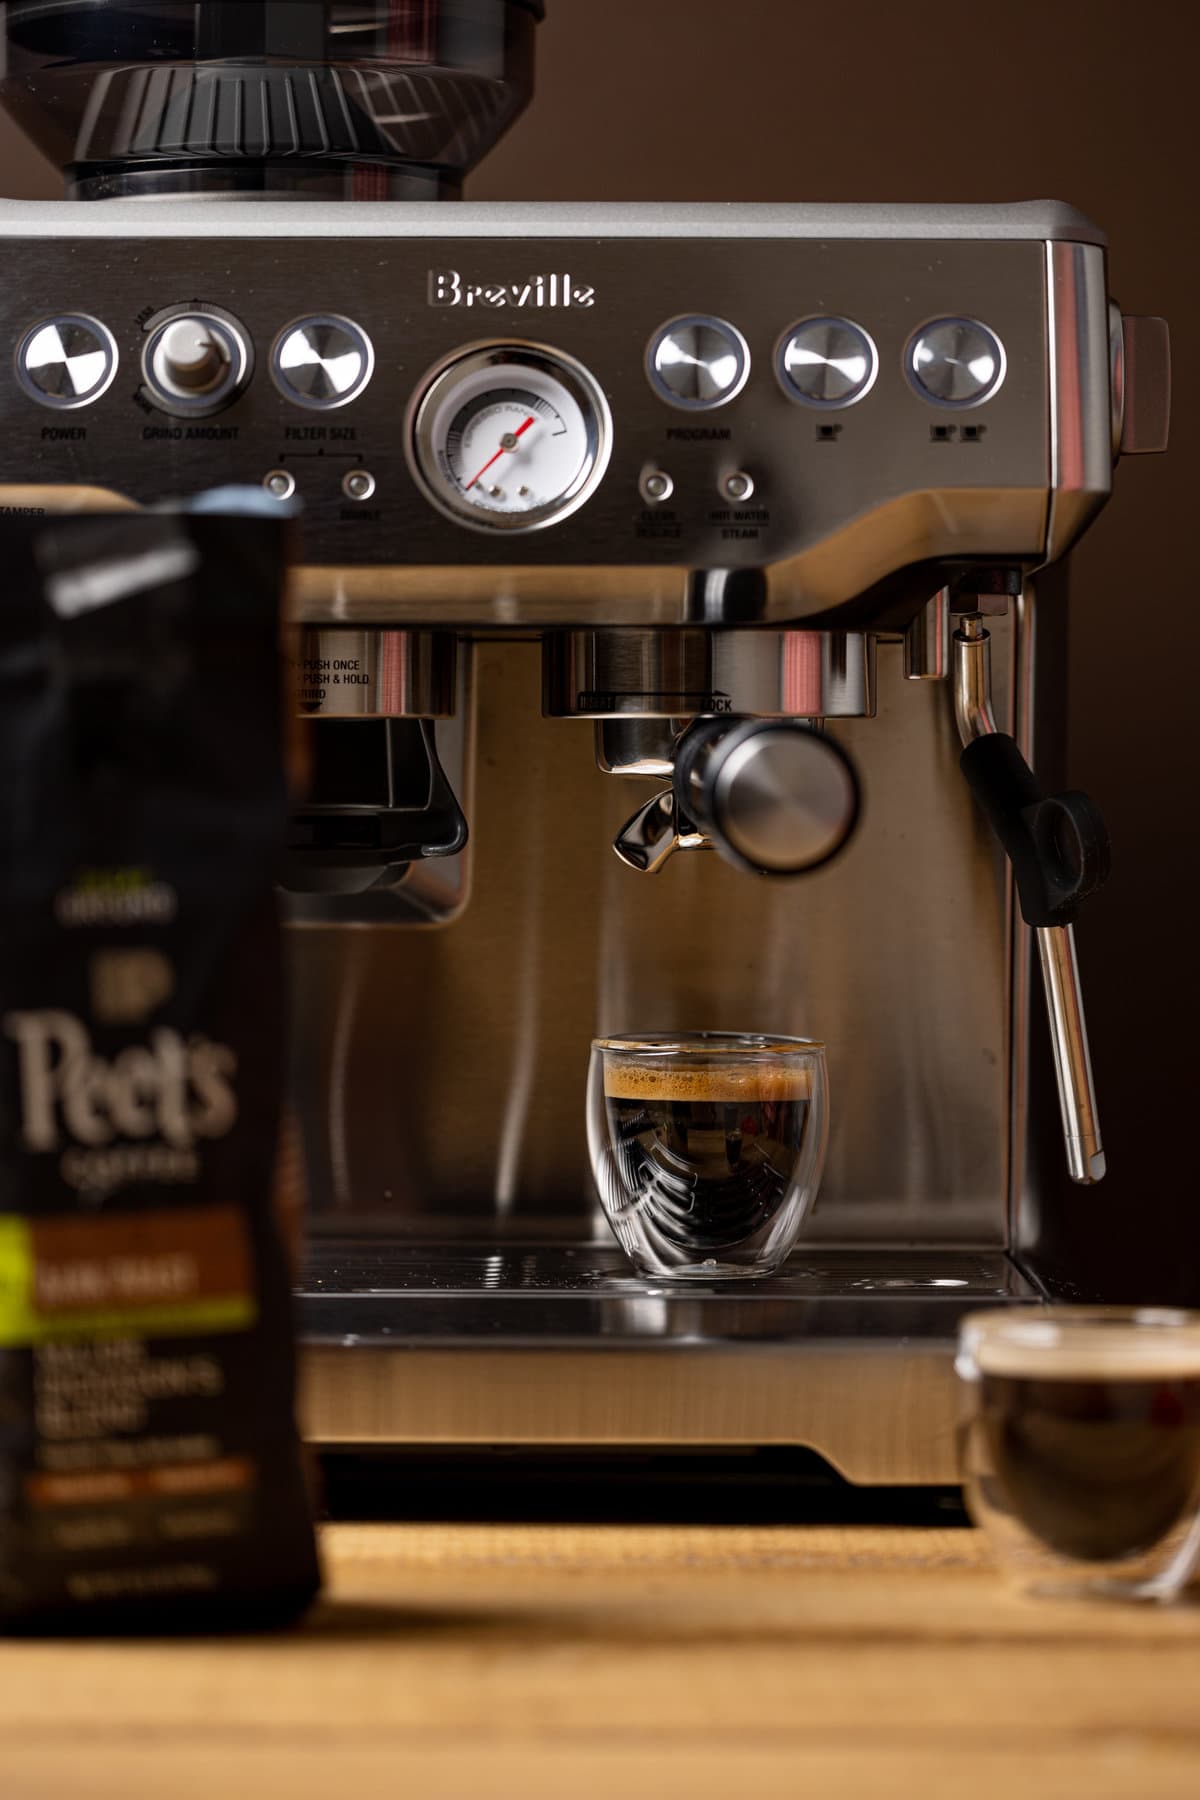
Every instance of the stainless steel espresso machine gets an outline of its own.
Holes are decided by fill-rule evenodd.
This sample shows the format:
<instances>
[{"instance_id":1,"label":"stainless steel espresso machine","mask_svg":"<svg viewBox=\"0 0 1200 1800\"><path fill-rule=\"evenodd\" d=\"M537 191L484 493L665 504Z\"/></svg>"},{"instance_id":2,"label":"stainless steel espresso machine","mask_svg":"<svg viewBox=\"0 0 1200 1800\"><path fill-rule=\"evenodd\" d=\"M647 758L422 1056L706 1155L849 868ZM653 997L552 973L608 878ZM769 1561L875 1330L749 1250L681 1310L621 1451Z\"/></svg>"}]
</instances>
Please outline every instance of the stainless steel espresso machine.
<instances>
[{"instance_id":1,"label":"stainless steel espresso machine","mask_svg":"<svg viewBox=\"0 0 1200 1800\"><path fill-rule=\"evenodd\" d=\"M1068 206L449 206L461 177L529 99L540 0L344 0L222 4L10 0L1 100L66 171L72 205L0 205L0 317L13 360L0 390L0 473L9 505L52 505L46 489L99 490L141 505L237 481L302 507L302 557L293 580L298 707L313 722L314 774L284 870L294 975L294 1091L308 1154L313 1242L300 1296L308 1431L323 1445L594 1447L807 1445L857 1483L954 1481L951 1341L962 1310L1072 1292L1071 1237L1088 1227L1078 1188L1105 1173L1071 921L1108 866L1103 823L1085 796L1060 792L1065 628L1061 559L1109 496L1117 455L1165 447L1170 370L1162 321L1125 319L1109 299L1103 234ZM787 1271L761 1283L684 1288L635 1280L597 1210L586 1163L583 1077L595 1033L706 1028L812 1035L828 1044L833 1132L821 1198Z\"/></svg>"}]
</instances>

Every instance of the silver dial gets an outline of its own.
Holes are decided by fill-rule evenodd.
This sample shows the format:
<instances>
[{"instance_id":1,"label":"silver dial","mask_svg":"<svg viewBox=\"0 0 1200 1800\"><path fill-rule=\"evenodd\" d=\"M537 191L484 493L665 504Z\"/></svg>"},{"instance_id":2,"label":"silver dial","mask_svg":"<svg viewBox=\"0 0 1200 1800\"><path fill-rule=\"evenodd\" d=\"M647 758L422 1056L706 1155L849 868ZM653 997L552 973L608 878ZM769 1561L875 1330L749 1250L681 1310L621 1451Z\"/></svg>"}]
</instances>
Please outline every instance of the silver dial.
<instances>
[{"instance_id":1,"label":"silver dial","mask_svg":"<svg viewBox=\"0 0 1200 1800\"><path fill-rule=\"evenodd\" d=\"M204 308L174 309L150 321L142 362L145 393L160 409L175 415L206 415L227 406L243 389L251 373L251 357L244 331L231 316Z\"/></svg>"},{"instance_id":2,"label":"silver dial","mask_svg":"<svg viewBox=\"0 0 1200 1800\"><path fill-rule=\"evenodd\" d=\"M875 381L879 360L873 341L861 327L847 319L836 317L815 317L800 322L783 339L777 357L777 368L782 386L790 397L817 408L834 409L848 406L865 396Z\"/></svg>"},{"instance_id":3,"label":"silver dial","mask_svg":"<svg viewBox=\"0 0 1200 1800\"><path fill-rule=\"evenodd\" d=\"M1006 370L1005 351L998 337L984 324L967 318L943 318L926 325L911 339L906 355L906 367L911 383L922 398L947 407L959 408L977 405L991 398L1002 385Z\"/></svg>"},{"instance_id":4,"label":"silver dial","mask_svg":"<svg viewBox=\"0 0 1200 1800\"><path fill-rule=\"evenodd\" d=\"M536 345L502 342L461 353L433 374L418 399L412 423L410 454L414 472L431 501L454 518L485 530L529 531L566 517L588 499L604 473L611 447L611 420L605 396L589 372L568 356Z\"/></svg>"},{"instance_id":5,"label":"silver dial","mask_svg":"<svg viewBox=\"0 0 1200 1800\"><path fill-rule=\"evenodd\" d=\"M370 381L374 366L374 351L367 333L350 319L335 315L314 315L294 322L281 333L272 350L272 376L285 399L314 410L331 410L347 404L359 396Z\"/></svg>"},{"instance_id":6,"label":"silver dial","mask_svg":"<svg viewBox=\"0 0 1200 1800\"><path fill-rule=\"evenodd\" d=\"M44 320L28 329L16 352L16 373L26 393L40 404L53 409L70 410L90 405L110 387L118 366L118 351L111 333L98 321L83 314L66 314Z\"/></svg>"},{"instance_id":7,"label":"silver dial","mask_svg":"<svg viewBox=\"0 0 1200 1800\"><path fill-rule=\"evenodd\" d=\"M652 340L647 355L647 369L652 384L666 402L687 411L713 410L734 398L744 386L750 370L750 353L743 335L729 322L705 315L689 315L673 320L662 327Z\"/></svg>"}]
</instances>

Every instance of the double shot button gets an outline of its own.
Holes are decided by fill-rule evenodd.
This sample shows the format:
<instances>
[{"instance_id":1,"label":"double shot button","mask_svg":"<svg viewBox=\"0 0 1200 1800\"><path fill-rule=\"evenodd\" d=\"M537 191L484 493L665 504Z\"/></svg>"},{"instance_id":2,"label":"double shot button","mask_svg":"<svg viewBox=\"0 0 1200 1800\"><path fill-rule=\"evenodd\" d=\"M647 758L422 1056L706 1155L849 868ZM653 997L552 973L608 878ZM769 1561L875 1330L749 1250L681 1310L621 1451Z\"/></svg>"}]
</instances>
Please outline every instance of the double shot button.
<instances>
[{"instance_id":1,"label":"double shot button","mask_svg":"<svg viewBox=\"0 0 1200 1800\"><path fill-rule=\"evenodd\" d=\"M929 322L913 335L906 350L905 367L911 385L921 398L940 406L956 409L979 405L993 397L1004 381L1007 360L1001 341L989 327L976 320L963 317L946 317Z\"/></svg>"}]
</instances>

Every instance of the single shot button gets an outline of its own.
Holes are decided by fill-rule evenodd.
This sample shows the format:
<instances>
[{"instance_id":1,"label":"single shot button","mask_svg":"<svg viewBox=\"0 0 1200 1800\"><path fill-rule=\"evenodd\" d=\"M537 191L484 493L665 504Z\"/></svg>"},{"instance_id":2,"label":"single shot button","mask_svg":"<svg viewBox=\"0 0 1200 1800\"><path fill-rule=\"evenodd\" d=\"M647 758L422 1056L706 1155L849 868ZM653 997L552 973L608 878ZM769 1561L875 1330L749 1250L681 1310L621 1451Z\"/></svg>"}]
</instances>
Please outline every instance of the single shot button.
<instances>
[{"instance_id":1,"label":"single shot button","mask_svg":"<svg viewBox=\"0 0 1200 1800\"><path fill-rule=\"evenodd\" d=\"M864 396L874 384L878 369L878 357L874 343L863 329L845 318L815 316L795 326L780 345L776 367L783 390L789 397L816 408L832 409L849 406Z\"/></svg>"}]
</instances>

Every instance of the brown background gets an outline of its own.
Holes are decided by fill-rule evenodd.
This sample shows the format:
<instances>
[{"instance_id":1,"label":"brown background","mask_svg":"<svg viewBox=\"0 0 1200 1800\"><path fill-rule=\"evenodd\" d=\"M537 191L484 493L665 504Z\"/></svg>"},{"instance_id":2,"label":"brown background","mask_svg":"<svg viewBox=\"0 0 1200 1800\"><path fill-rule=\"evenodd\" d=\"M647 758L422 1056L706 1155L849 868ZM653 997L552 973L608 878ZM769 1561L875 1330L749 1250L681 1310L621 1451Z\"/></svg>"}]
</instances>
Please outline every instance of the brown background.
<instances>
[{"instance_id":1,"label":"brown background","mask_svg":"<svg viewBox=\"0 0 1200 1800\"><path fill-rule=\"evenodd\" d=\"M838 7L809 0L551 0L540 38L538 94L528 114L468 186L472 198L995 201L1052 197L1073 202L1110 233L1112 289L1126 311L1164 312L1174 324L1175 402L1172 452L1123 464L1114 499L1073 559L1069 777L1102 801L1114 836L1115 875L1079 928L1111 1174L1103 1189L1074 1197L1110 1247L1137 1225L1124 1285L1132 1292L1199 1296L1197 1182L1188 1153L1200 1104L1191 1031L1198 991L1190 883L1197 862L1194 790L1200 775L1193 675L1200 663L1200 603L1192 573L1196 459L1192 436L1200 378L1193 321L1200 282L1197 117L1192 0L995 0L985 7L958 0L867 0ZM0 189L12 195L56 196L58 178L0 120Z\"/></svg>"}]
</instances>

